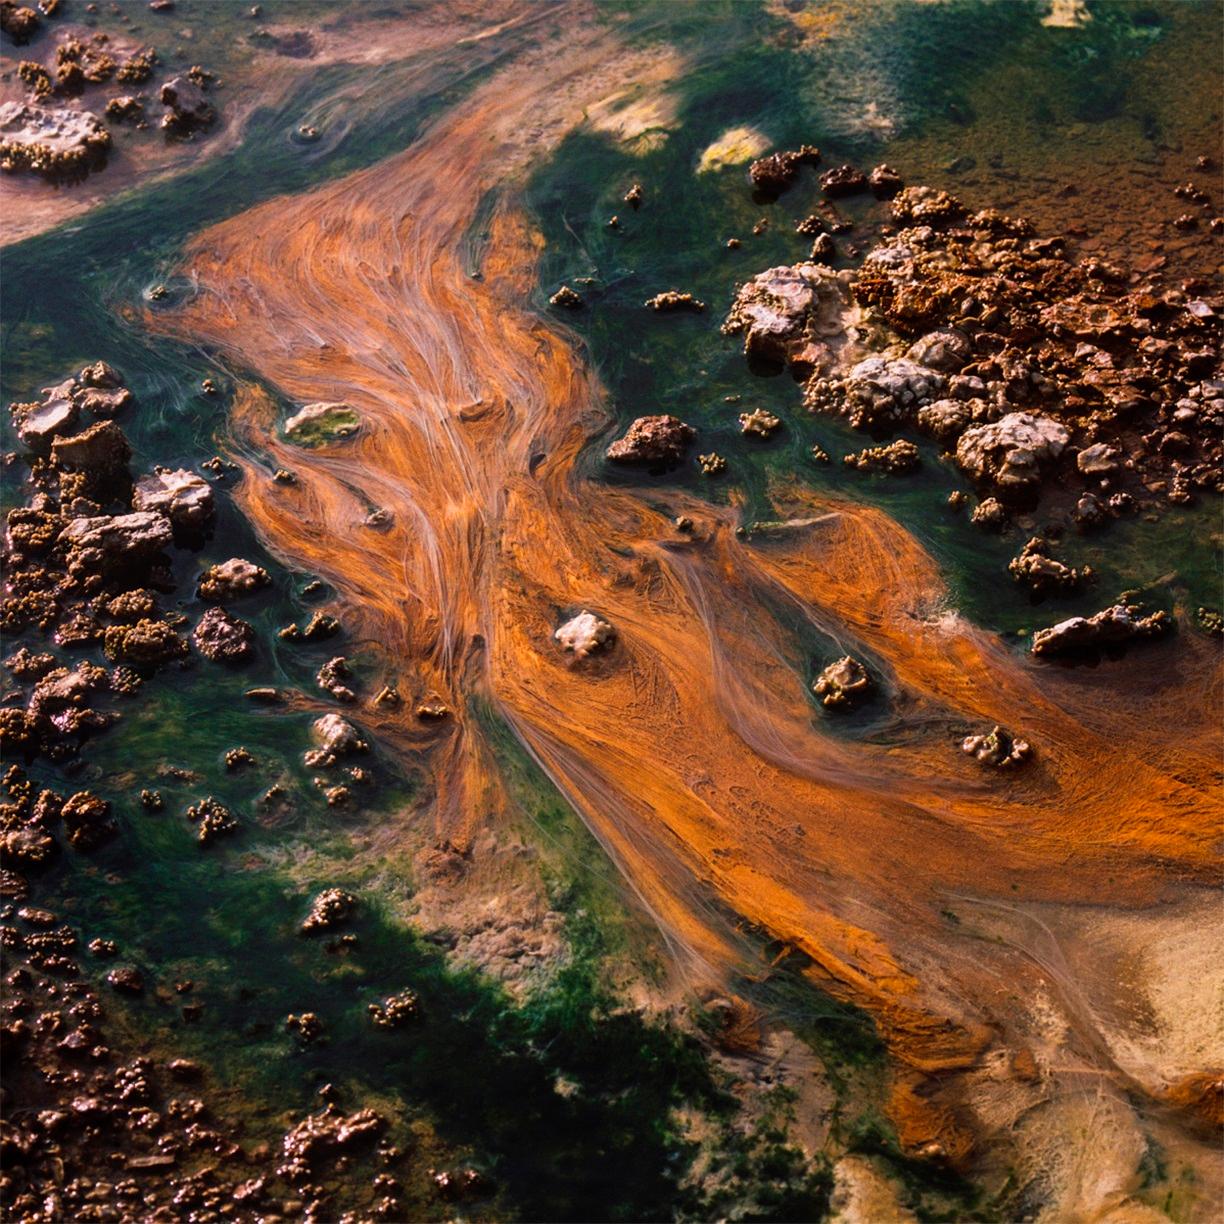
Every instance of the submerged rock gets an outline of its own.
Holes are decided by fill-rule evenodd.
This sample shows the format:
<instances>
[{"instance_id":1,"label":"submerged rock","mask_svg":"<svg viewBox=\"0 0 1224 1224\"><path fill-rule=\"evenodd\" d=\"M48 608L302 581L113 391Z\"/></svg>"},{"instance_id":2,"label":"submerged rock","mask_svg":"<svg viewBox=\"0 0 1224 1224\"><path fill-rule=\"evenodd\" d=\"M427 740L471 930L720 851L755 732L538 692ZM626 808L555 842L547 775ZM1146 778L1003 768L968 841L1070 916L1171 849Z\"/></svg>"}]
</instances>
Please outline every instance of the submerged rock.
<instances>
[{"instance_id":1,"label":"submerged rock","mask_svg":"<svg viewBox=\"0 0 1224 1224\"><path fill-rule=\"evenodd\" d=\"M615 631L612 625L590 612L584 610L560 626L554 633L555 640L559 642L565 650L572 651L577 659L583 659L616 638Z\"/></svg>"},{"instance_id":2,"label":"submerged rock","mask_svg":"<svg viewBox=\"0 0 1224 1224\"><path fill-rule=\"evenodd\" d=\"M691 311L697 313L705 312L705 303L695 298L691 293L670 290L662 292L647 300L644 304L657 312Z\"/></svg>"},{"instance_id":3,"label":"submerged rock","mask_svg":"<svg viewBox=\"0 0 1224 1224\"><path fill-rule=\"evenodd\" d=\"M694 429L673 415L662 414L636 418L624 436L607 447L606 458L616 462L640 462L663 466L674 466L680 462L688 445L697 436Z\"/></svg>"},{"instance_id":4,"label":"submerged rock","mask_svg":"<svg viewBox=\"0 0 1224 1224\"><path fill-rule=\"evenodd\" d=\"M1106 648L1163 635L1172 628L1171 618L1162 609L1146 616L1138 606L1119 603L1088 617L1075 616L1033 634L1031 653L1038 656L1070 655L1095 652Z\"/></svg>"},{"instance_id":5,"label":"submerged rock","mask_svg":"<svg viewBox=\"0 0 1224 1224\"><path fill-rule=\"evenodd\" d=\"M873 686L871 679L865 667L851 656L846 656L829 665L820 673L813 685L813 690L827 709L847 709L859 703L868 696Z\"/></svg>"}]
</instances>

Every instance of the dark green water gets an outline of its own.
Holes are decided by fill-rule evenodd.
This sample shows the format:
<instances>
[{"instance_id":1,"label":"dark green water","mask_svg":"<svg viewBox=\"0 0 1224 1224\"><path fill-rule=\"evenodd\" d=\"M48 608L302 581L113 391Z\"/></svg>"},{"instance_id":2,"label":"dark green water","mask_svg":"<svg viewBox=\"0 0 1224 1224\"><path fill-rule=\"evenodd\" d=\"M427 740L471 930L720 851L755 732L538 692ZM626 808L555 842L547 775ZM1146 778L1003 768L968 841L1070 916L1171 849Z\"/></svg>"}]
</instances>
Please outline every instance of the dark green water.
<instances>
[{"instance_id":1,"label":"dark green water","mask_svg":"<svg viewBox=\"0 0 1224 1224\"><path fill-rule=\"evenodd\" d=\"M404 923L412 889L412 863L384 855L376 868L359 850L372 832L418 803L414 781L397 762L375 753L373 793L347 810L328 809L300 763L310 717L253 706L240 695L252 684L311 687L314 670L333 653L360 649L345 639L310 648L278 641L274 629L310 614L302 576L275 564L223 495L216 533L201 553L174 556L183 600L204 564L239 554L270 568L275 585L240 609L261 630L258 660L237 675L204 664L151 677L118 726L88 746L71 780L42 764L30 772L61 791L88 785L114 801L122 835L91 857L66 853L38 888L88 938L112 937L155 989L122 1010L130 1040L203 1059L257 1136L273 1136L288 1110L312 1107L319 1083L337 1083L352 1102L373 1100L404 1125L423 1119L445 1145L490 1173L494 1213L533 1219L709 1218L745 1197L758 1203L757 1218L815 1218L828 1194L824 1167L798 1158L780 1121L745 1137L731 1125L735 1110L701 1045L678 1029L623 1010L608 965L650 974L660 953L591 838L503 730L490 722L552 905L566 915L570 963L524 1001L452 964ZM675 412L700 427L702 447L727 456L730 472L715 484L685 473L670 477L719 500L743 489L750 518L772 516L765 489L774 474L879 504L921 537L941 563L957 606L981 624L1007 633L1041 617L1009 586L1004 567L1021 540L985 537L941 504L959 479L924 445L924 470L909 480L874 479L813 463L807 451L817 441L836 456L867 441L836 423L807 416L788 377L758 378L717 328L737 282L807 249L790 227L816 200L811 179L769 207L752 202L740 167L697 177L699 152L731 125L758 125L779 145L819 142L829 162L899 160L925 134L946 143L949 159L1004 106L990 82L1020 71L1035 83L1032 123L1017 126L1035 148L1059 122L1093 123L1111 140L1137 125L1153 144L1179 127L1175 100L1143 94L1148 59L1181 55L1208 6L1093 6L1096 24L1059 42L1026 4L964 4L864 6L852 39L830 48L798 44L789 26L752 5L618 5L642 41L674 40L698 65L676 88L679 118L662 146L640 155L590 133L573 135L531 181L527 197L548 239L538 301L564 280L598 278L576 326L621 422L651 411ZM290 104L255 114L240 147L197 171L136 191L70 226L3 252L0 396L20 400L100 356L123 370L140 406L124 420L139 471L156 462L193 467L217 450L226 402L197 394L202 376L221 377L207 354L147 336L132 320L149 286L165 279L190 235L273 194L299 191L399 151L496 64L497 42L421 64L420 87L385 106L362 105L363 79L346 67L321 68ZM1218 569L1215 508L1123 525L1100 539L1069 540L1063 556L1102 571L1097 591L1056 608L1085 611L1119 588L1176 575L1153 592L1155 601L1217 602ZM782 973L757 1000L811 1042L840 1092L878 1077L881 1054L869 1024ZM357 948L337 955L295 934L314 891L335 883L362 893ZM726 1179L720 1198L679 1189L693 1154L671 1112L687 1104L716 1120ZM239 837L201 852L182 810L204 794L217 794L245 824ZM366 1005L408 985L421 997L420 1024L387 1034L367 1023ZM346 136L323 156L287 138L305 114L346 126ZM672 286L706 299L705 315L657 317L641 308L644 298ZM761 405L786 422L780 438L759 446L740 438L734 415ZM329 1040L303 1051L282 1029L285 1014L309 1008L323 1016ZM891 136L852 130L865 88L899 116ZM892 1155L887 1131L866 1115L844 1117L842 1140ZM952 1203L951 1216L969 1210L961 1187L914 1183L913 1203ZM263 817L256 798L275 780L293 793L288 812ZM187 1024L171 984L190 977L203 1016ZM255 754L256 768L228 774L221 757L239 743ZM150 814L134 800L140 786L158 786L167 807ZM638 179L647 199L636 215L619 198ZM196 771L198 782L157 777L167 763ZM247 6L215 5L221 31ZM587 469L608 476L592 446ZM772 226L757 239L750 229L764 215Z\"/></svg>"}]
</instances>

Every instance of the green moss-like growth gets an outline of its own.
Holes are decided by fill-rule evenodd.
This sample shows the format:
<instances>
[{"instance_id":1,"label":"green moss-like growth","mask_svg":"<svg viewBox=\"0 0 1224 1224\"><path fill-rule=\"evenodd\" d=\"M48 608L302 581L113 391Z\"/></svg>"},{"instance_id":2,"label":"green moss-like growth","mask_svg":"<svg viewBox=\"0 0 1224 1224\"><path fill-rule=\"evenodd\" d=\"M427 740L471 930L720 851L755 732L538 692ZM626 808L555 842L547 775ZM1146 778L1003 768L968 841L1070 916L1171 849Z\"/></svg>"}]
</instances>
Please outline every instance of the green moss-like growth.
<instances>
[{"instance_id":1,"label":"green moss-like growth","mask_svg":"<svg viewBox=\"0 0 1224 1224\"><path fill-rule=\"evenodd\" d=\"M353 437L360 429L361 419L357 412L347 404L319 402L307 405L285 422L284 431L286 439L300 446L312 448Z\"/></svg>"}]
</instances>

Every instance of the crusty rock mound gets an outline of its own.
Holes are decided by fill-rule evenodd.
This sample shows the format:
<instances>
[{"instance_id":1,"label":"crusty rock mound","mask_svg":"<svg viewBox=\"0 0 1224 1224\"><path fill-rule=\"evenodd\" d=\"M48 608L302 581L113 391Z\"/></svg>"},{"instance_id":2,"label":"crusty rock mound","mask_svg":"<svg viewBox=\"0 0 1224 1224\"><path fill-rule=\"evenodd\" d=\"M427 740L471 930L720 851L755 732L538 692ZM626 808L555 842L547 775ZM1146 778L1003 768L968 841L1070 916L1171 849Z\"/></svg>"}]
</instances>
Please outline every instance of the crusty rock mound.
<instances>
[{"instance_id":1,"label":"crusty rock mound","mask_svg":"<svg viewBox=\"0 0 1224 1224\"><path fill-rule=\"evenodd\" d=\"M749 412L739 414L738 418L741 434L751 437L768 438L781 426L781 420L774 414L764 409L759 408Z\"/></svg>"},{"instance_id":2,"label":"crusty rock mound","mask_svg":"<svg viewBox=\"0 0 1224 1224\"><path fill-rule=\"evenodd\" d=\"M754 187L766 195L775 196L787 190L793 183L802 165L817 165L820 160L820 150L814 147L805 145L794 151L781 151L753 161L749 168L749 176Z\"/></svg>"},{"instance_id":3,"label":"crusty rock mound","mask_svg":"<svg viewBox=\"0 0 1224 1224\"><path fill-rule=\"evenodd\" d=\"M162 85L159 95L160 100L165 108L161 123L162 127L172 134L183 135L209 127L214 121L215 113L199 84L187 77L176 77Z\"/></svg>"},{"instance_id":4,"label":"crusty rock mound","mask_svg":"<svg viewBox=\"0 0 1224 1224\"><path fill-rule=\"evenodd\" d=\"M845 455L843 461L845 465L863 471L877 471L892 475L901 475L913 472L921 466L921 457L918 447L908 440L897 439L890 443L876 447L866 448L859 452Z\"/></svg>"},{"instance_id":5,"label":"crusty rock mound","mask_svg":"<svg viewBox=\"0 0 1224 1224\"><path fill-rule=\"evenodd\" d=\"M232 664L245 662L253 654L255 635L251 625L231 615L224 608L214 607L207 610L192 632L192 641L199 652L210 661Z\"/></svg>"},{"instance_id":6,"label":"crusty rock mound","mask_svg":"<svg viewBox=\"0 0 1224 1224\"><path fill-rule=\"evenodd\" d=\"M207 528L212 521L215 510L213 489L205 479L185 469L172 470L158 465L151 475L140 478L133 489L132 505L135 510L160 512L168 518L175 529L181 532L199 532Z\"/></svg>"},{"instance_id":7,"label":"crusty rock mound","mask_svg":"<svg viewBox=\"0 0 1224 1224\"><path fill-rule=\"evenodd\" d=\"M1027 741L1013 737L997 724L990 732L968 736L962 742L962 750L983 764L998 768L1014 768L1026 762L1032 755L1032 748Z\"/></svg>"},{"instance_id":8,"label":"crusty rock mound","mask_svg":"<svg viewBox=\"0 0 1224 1224\"><path fill-rule=\"evenodd\" d=\"M1172 620L1165 611L1159 611L1146 615L1136 605L1116 604L1089 617L1075 616L1033 634L1031 654L1045 657L1095 653L1103 649L1163 635L1172 628Z\"/></svg>"},{"instance_id":9,"label":"crusty rock mound","mask_svg":"<svg viewBox=\"0 0 1224 1224\"><path fill-rule=\"evenodd\" d=\"M73 518L62 530L59 541L68 547L68 569L73 572L112 574L135 571L145 567L173 543L173 533L169 520L159 513L139 512L130 514Z\"/></svg>"},{"instance_id":10,"label":"crusty rock mound","mask_svg":"<svg viewBox=\"0 0 1224 1224\"><path fill-rule=\"evenodd\" d=\"M49 108L18 102L0 104L0 169L9 172L25 170L49 179L80 179L104 165L112 137L103 122L90 112L58 108Z\"/></svg>"},{"instance_id":11,"label":"crusty rock mound","mask_svg":"<svg viewBox=\"0 0 1224 1224\"><path fill-rule=\"evenodd\" d=\"M324 890L314 898L309 914L300 927L300 932L306 936L333 929L349 919L356 910L358 902L357 897L343 889L332 887Z\"/></svg>"},{"instance_id":12,"label":"crusty rock mound","mask_svg":"<svg viewBox=\"0 0 1224 1224\"><path fill-rule=\"evenodd\" d=\"M696 430L676 417L671 415L653 415L636 418L624 436L611 444L606 451L606 458L616 462L635 462L663 466L674 466L682 460L685 451L696 435Z\"/></svg>"},{"instance_id":13,"label":"crusty rock mound","mask_svg":"<svg viewBox=\"0 0 1224 1224\"><path fill-rule=\"evenodd\" d=\"M550 304L556 307L576 310L583 306L583 300L579 293L567 285L562 285L549 299Z\"/></svg>"},{"instance_id":14,"label":"crusty rock mound","mask_svg":"<svg viewBox=\"0 0 1224 1224\"><path fill-rule=\"evenodd\" d=\"M848 709L859 703L869 695L873 686L869 673L861 663L849 656L845 656L829 665L820 673L813 685L813 691L827 709Z\"/></svg>"},{"instance_id":15,"label":"crusty rock mound","mask_svg":"<svg viewBox=\"0 0 1224 1224\"><path fill-rule=\"evenodd\" d=\"M555 640L559 642L565 650L572 651L576 659L583 659L604 646L615 638L615 631L612 625L590 612L584 610L560 626L554 633Z\"/></svg>"},{"instance_id":16,"label":"crusty rock mound","mask_svg":"<svg viewBox=\"0 0 1224 1224\"><path fill-rule=\"evenodd\" d=\"M142 619L133 624L108 626L104 633L104 649L107 657L113 661L157 666L184 656L189 652L186 642L165 622Z\"/></svg>"},{"instance_id":17,"label":"crusty rock mound","mask_svg":"<svg viewBox=\"0 0 1224 1224\"><path fill-rule=\"evenodd\" d=\"M785 362L812 370L826 370L850 341L850 329L860 313L851 299L848 277L815 262L769 268L741 286L721 331L727 335L743 335L745 354L751 358Z\"/></svg>"},{"instance_id":18,"label":"crusty rock mound","mask_svg":"<svg viewBox=\"0 0 1224 1224\"><path fill-rule=\"evenodd\" d=\"M198 597L212 602L217 602L238 598L269 586L271 579L266 569L240 558L231 558L226 561L214 564L204 571L200 578L197 589Z\"/></svg>"},{"instance_id":19,"label":"crusty rock mound","mask_svg":"<svg viewBox=\"0 0 1224 1224\"><path fill-rule=\"evenodd\" d=\"M355 726L339 715L332 712L322 716L312 724L312 734L322 751L338 756L367 751L368 745Z\"/></svg>"},{"instance_id":20,"label":"crusty rock mound","mask_svg":"<svg viewBox=\"0 0 1224 1224\"><path fill-rule=\"evenodd\" d=\"M868 186L868 177L855 167L848 164L843 165L824 171L819 178L821 190L832 199L867 191Z\"/></svg>"},{"instance_id":21,"label":"crusty rock mound","mask_svg":"<svg viewBox=\"0 0 1224 1224\"><path fill-rule=\"evenodd\" d=\"M1047 554L1053 546L1043 537L1032 537L1023 547L1019 555L1009 563L1009 571L1017 581L1024 583L1035 594L1059 593L1064 594L1072 593L1092 577L1093 571L1087 566L1080 568L1070 567Z\"/></svg>"},{"instance_id":22,"label":"crusty rock mound","mask_svg":"<svg viewBox=\"0 0 1224 1224\"><path fill-rule=\"evenodd\" d=\"M967 429L961 436L956 446L956 459L959 466L976 481L1013 500L1031 498L1039 488L1043 473L1060 457L1069 440L1068 430L1051 418L1024 412L1008 413L996 422Z\"/></svg>"},{"instance_id":23,"label":"crusty rock mound","mask_svg":"<svg viewBox=\"0 0 1224 1224\"><path fill-rule=\"evenodd\" d=\"M67 437L56 437L51 444L52 458L56 466L64 469L89 471L105 474L115 473L125 468L131 456L131 449L121 429L113 421L105 420L96 423L80 433Z\"/></svg>"},{"instance_id":24,"label":"crusty rock mound","mask_svg":"<svg viewBox=\"0 0 1224 1224\"><path fill-rule=\"evenodd\" d=\"M646 307L661 313L683 311L690 311L696 313L705 312L705 303L694 297L691 293L669 290L657 294L644 303Z\"/></svg>"}]
</instances>

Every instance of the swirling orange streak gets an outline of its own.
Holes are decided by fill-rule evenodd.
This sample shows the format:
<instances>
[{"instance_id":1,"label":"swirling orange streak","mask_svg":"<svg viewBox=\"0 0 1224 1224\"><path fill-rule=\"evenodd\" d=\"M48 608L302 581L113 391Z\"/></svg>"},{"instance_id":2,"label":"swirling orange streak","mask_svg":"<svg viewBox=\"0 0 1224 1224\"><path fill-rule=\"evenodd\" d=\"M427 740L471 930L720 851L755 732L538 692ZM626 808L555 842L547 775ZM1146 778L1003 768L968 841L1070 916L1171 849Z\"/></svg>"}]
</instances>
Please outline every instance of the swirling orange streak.
<instances>
[{"instance_id":1,"label":"swirling orange streak","mask_svg":"<svg viewBox=\"0 0 1224 1224\"><path fill-rule=\"evenodd\" d=\"M335 585L355 633L381 645L414 692L439 691L457 713L450 734L424 731L408 711L370 715L406 751L429 750L439 834L462 841L498 787L467 704L474 691L491 695L525 744L587 821L669 936L703 973L719 973L742 955L728 914L740 914L807 953L827 986L873 1010L898 1056L924 1071L968 1064L983 1043L995 978L977 966L991 952L953 950L937 916L945 892L1134 906L1214 875L1217 667L1193 641L1136 660L1127 681L1179 714L1176 727L1119 709L1106 684L1030 666L955 616L938 614L946 597L936 566L909 533L875 509L779 490L779 514L818 520L749 546L733 535L735 514L668 494L698 525L688 543L633 490L613 490L574 475L577 453L603 422L598 386L576 361L571 342L526 307L540 239L507 203L495 212L484 281L469 280L456 252L484 194L502 179L511 134L554 85L614 60L617 50L600 35L546 75L509 68L403 155L298 197L274 200L200 234L187 255L200 294L157 324L209 343L295 400L347 399L366 422L356 441L305 453L278 438L273 402L252 384L237 395L232 417L247 478L238 497L268 544L289 562L321 572ZM895 698L895 720L876 740L840 737L814 706L792 627L766 609L789 605L817 627L878 657ZM1036 740L1039 760L1027 774L986 778L957 752L950 722L1004 722ZM606 657L573 664L551 639L560 613L589 606L616 624L619 642ZM296 488L269 483L266 463L302 473ZM372 505L390 512L385 530L364 524Z\"/></svg>"}]
</instances>

